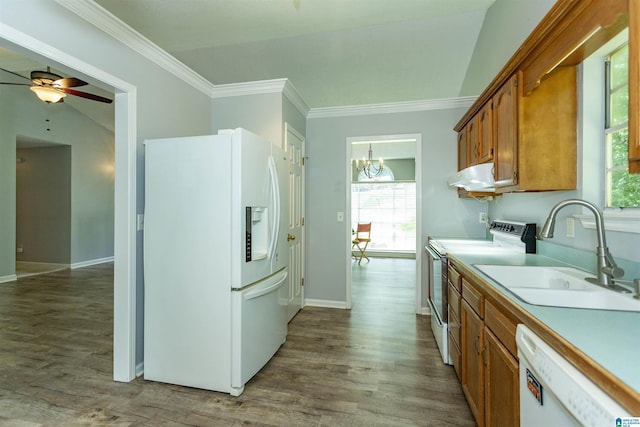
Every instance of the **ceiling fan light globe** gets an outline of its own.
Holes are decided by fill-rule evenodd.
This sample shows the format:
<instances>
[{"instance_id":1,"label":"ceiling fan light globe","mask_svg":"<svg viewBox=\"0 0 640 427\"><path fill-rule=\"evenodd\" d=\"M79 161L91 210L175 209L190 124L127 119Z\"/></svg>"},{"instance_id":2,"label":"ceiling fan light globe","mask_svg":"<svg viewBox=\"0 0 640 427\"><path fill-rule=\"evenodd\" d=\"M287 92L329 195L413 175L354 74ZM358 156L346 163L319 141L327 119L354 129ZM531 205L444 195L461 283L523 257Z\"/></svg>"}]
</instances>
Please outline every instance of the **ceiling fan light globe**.
<instances>
[{"instance_id":1,"label":"ceiling fan light globe","mask_svg":"<svg viewBox=\"0 0 640 427\"><path fill-rule=\"evenodd\" d=\"M31 86L30 90L34 92L40 100L49 103L56 103L66 96L66 93L60 90L51 87L43 86Z\"/></svg>"}]
</instances>

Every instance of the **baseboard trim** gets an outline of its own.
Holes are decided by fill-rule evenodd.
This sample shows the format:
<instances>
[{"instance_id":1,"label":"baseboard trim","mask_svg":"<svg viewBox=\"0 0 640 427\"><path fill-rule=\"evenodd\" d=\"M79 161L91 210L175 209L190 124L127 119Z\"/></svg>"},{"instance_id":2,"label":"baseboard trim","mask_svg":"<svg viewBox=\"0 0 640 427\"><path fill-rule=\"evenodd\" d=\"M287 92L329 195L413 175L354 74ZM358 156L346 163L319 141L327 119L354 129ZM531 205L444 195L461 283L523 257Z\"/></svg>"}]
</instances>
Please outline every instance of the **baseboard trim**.
<instances>
[{"instance_id":1,"label":"baseboard trim","mask_svg":"<svg viewBox=\"0 0 640 427\"><path fill-rule=\"evenodd\" d=\"M347 305L345 301L324 300L316 299L305 299L305 307L308 306L327 308L346 309Z\"/></svg>"},{"instance_id":2,"label":"baseboard trim","mask_svg":"<svg viewBox=\"0 0 640 427\"><path fill-rule=\"evenodd\" d=\"M71 264L69 268L74 269L81 268L91 266L114 261L114 257L112 256L108 257L90 260L80 262Z\"/></svg>"},{"instance_id":3,"label":"baseboard trim","mask_svg":"<svg viewBox=\"0 0 640 427\"><path fill-rule=\"evenodd\" d=\"M3 283L15 281L17 280L17 275L15 274L10 274L12 275L0 276L0 283Z\"/></svg>"},{"instance_id":4,"label":"baseboard trim","mask_svg":"<svg viewBox=\"0 0 640 427\"><path fill-rule=\"evenodd\" d=\"M429 307L428 306L426 307L421 307L421 311L420 314L422 315L426 315L430 316L431 315L431 311Z\"/></svg>"},{"instance_id":5,"label":"baseboard trim","mask_svg":"<svg viewBox=\"0 0 640 427\"><path fill-rule=\"evenodd\" d=\"M143 376L144 372L144 362L140 362L142 363L137 364L135 368L135 373L136 377L140 377Z\"/></svg>"}]
</instances>

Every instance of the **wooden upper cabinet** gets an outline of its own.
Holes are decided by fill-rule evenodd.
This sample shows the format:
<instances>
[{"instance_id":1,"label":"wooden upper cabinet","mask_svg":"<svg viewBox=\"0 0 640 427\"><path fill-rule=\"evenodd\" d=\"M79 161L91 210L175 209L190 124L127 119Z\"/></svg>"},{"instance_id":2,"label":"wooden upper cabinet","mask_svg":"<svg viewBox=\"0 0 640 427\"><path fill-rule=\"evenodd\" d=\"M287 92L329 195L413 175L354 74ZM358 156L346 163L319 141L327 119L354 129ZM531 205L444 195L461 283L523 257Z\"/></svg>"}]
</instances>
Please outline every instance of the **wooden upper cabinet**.
<instances>
[{"instance_id":1,"label":"wooden upper cabinet","mask_svg":"<svg viewBox=\"0 0 640 427\"><path fill-rule=\"evenodd\" d=\"M458 171L465 169L467 166L467 137L466 126L458 134Z\"/></svg>"},{"instance_id":2,"label":"wooden upper cabinet","mask_svg":"<svg viewBox=\"0 0 640 427\"><path fill-rule=\"evenodd\" d=\"M571 190L577 187L577 70L575 66L564 66L554 70L537 89L528 96L519 95L518 118L518 189L526 191Z\"/></svg>"},{"instance_id":3,"label":"wooden upper cabinet","mask_svg":"<svg viewBox=\"0 0 640 427\"><path fill-rule=\"evenodd\" d=\"M466 124L467 143L467 166L471 166L478 163L478 153L477 149L478 143L478 119L479 118L475 117Z\"/></svg>"},{"instance_id":4,"label":"wooden upper cabinet","mask_svg":"<svg viewBox=\"0 0 640 427\"><path fill-rule=\"evenodd\" d=\"M493 105L493 101L489 100L477 114L478 122L478 142L477 140L478 163L486 163L493 160L493 127L492 123L493 117L492 111Z\"/></svg>"},{"instance_id":5,"label":"wooden upper cabinet","mask_svg":"<svg viewBox=\"0 0 640 427\"><path fill-rule=\"evenodd\" d=\"M495 146L494 169L494 176L496 183L496 187L503 187L517 184L518 168L518 108L517 89L518 77L515 75L497 91L492 100L493 108L493 141Z\"/></svg>"},{"instance_id":6,"label":"wooden upper cabinet","mask_svg":"<svg viewBox=\"0 0 640 427\"><path fill-rule=\"evenodd\" d=\"M552 141L570 149L578 143L574 138L571 145L564 140L568 137L575 138L577 117L571 117L567 123L567 115L572 112L562 107L566 105L575 110L577 93L569 94L565 89L557 98L549 88L558 88L557 82L565 79L575 89L575 67L625 28L629 27L629 169L631 173L640 173L640 66L640 0L558 0L465 114L454 128L458 132L484 108L489 101L493 101L493 125L505 122L506 99L497 99L501 104L496 105L496 96L503 96L514 78L518 78L517 101L517 145L506 145L512 142L504 138L507 132L514 132L511 128L494 128L493 133L494 162L496 166L496 180L500 182L501 192L559 190L576 188L573 184L577 158L568 157L559 169L555 159L566 155L564 151L557 152ZM547 180L543 179L543 175L557 172L568 166L567 176ZM532 154L545 156L544 160L525 164ZM554 124L562 121L564 125L556 134ZM487 152L481 147L479 162ZM528 132L543 129L530 138ZM523 120L533 120L523 127ZM536 144L548 145L544 149Z\"/></svg>"}]
</instances>

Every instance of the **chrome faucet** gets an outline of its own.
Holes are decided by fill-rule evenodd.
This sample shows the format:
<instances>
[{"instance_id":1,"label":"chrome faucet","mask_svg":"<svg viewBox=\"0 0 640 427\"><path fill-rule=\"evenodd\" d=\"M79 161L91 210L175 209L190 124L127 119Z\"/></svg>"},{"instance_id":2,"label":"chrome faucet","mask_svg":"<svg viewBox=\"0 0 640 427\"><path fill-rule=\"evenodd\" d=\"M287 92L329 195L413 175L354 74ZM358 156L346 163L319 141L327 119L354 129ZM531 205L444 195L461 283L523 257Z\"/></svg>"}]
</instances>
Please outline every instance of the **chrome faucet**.
<instances>
[{"instance_id":1,"label":"chrome faucet","mask_svg":"<svg viewBox=\"0 0 640 427\"><path fill-rule=\"evenodd\" d=\"M614 279L621 278L624 274L624 270L618 267L615 262L606 245L603 216L601 212L596 206L589 202L579 199L568 199L558 203L552 208L544 225L540 233L540 238L552 238L555 225L555 221L558 211L564 207L570 205L580 205L586 207L594 214L595 218L596 230L598 245L596 249L597 265L596 278L587 278L587 280L598 285L620 291L628 291L627 289L614 283Z\"/></svg>"}]
</instances>

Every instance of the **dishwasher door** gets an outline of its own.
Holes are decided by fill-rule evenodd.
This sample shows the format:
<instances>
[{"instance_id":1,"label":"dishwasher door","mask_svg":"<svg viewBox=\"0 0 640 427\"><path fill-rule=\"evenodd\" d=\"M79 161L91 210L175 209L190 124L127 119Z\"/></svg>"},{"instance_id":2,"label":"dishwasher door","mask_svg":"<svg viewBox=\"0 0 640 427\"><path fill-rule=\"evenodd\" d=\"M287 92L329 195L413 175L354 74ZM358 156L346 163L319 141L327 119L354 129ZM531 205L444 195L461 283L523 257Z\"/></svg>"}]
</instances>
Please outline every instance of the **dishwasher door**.
<instances>
[{"instance_id":1,"label":"dishwasher door","mask_svg":"<svg viewBox=\"0 0 640 427\"><path fill-rule=\"evenodd\" d=\"M520 427L559 426L585 426L589 427L618 426L617 419L631 418L630 414L592 382L524 325L518 324L516 334L516 338L518 349L520 385Z\"/></svg>"}]
</instances>

